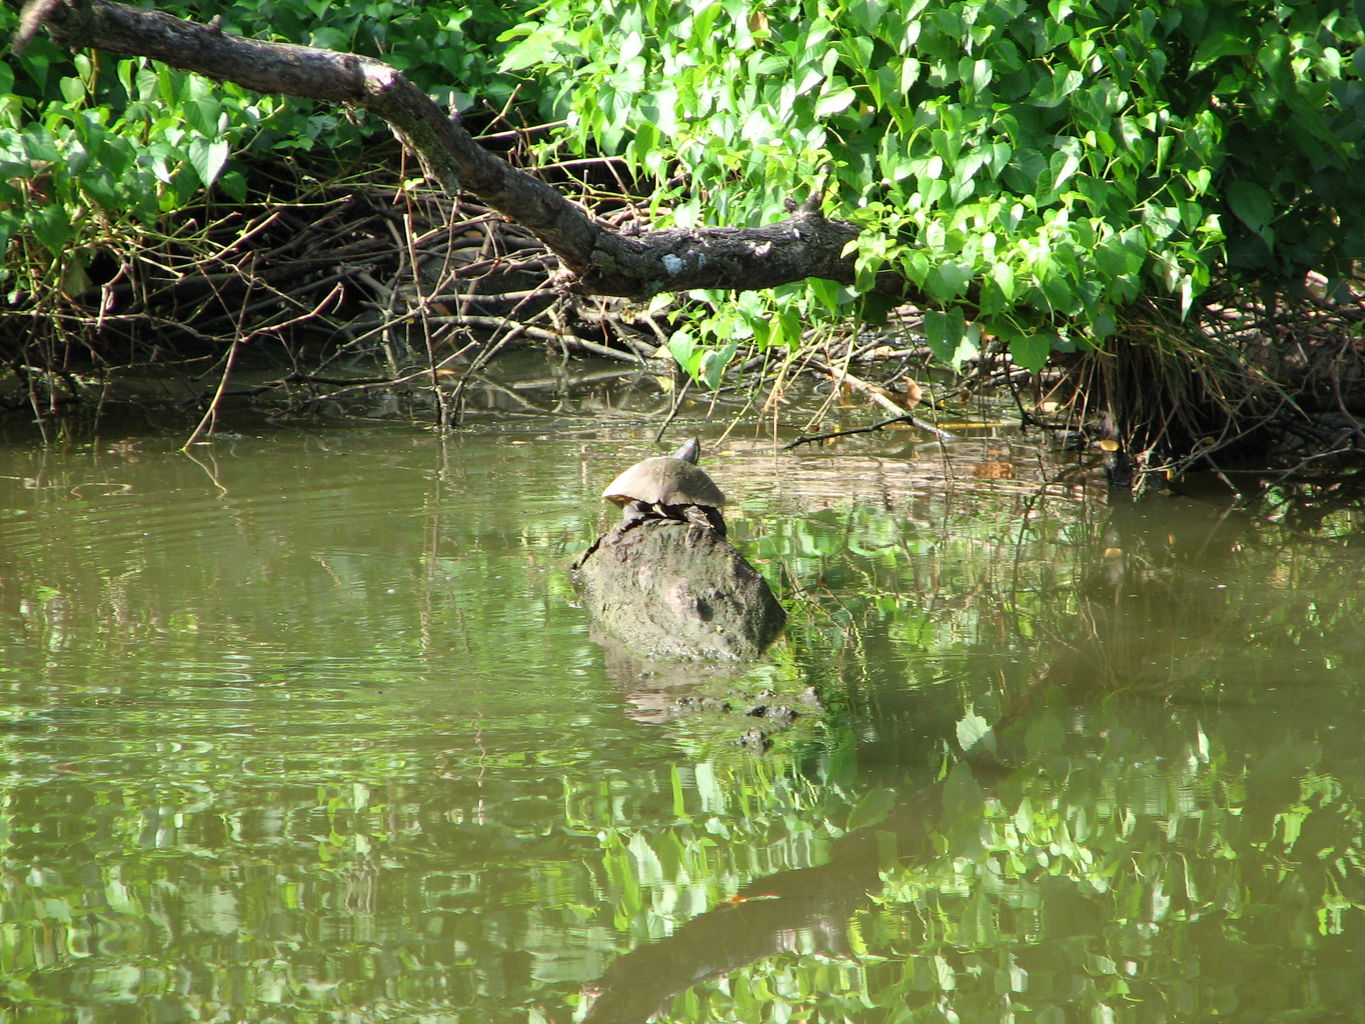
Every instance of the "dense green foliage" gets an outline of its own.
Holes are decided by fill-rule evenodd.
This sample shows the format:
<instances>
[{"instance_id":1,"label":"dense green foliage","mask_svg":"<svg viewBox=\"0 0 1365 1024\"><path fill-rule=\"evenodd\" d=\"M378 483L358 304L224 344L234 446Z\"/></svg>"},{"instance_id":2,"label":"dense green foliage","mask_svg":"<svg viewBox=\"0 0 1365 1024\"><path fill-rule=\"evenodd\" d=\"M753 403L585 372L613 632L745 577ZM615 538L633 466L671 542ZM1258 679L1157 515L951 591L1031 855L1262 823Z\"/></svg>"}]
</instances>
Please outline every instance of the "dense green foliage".
<instances>
[{"instance_id":1,"label":"dense green foliage","mask_svg":"<svg viewBox=\"0 0 1365 1024\"><path fill-rule=\"evenodd\" d=\"M811 324L845 317L880 267L896 266L925 300L928 341L946 362L969 358L988 334L1004 340L1024 365L1039 366L1050 352L1101 342L1122 324L1125 306L1143 295L1169 295L1185 312L1214 282L1235 275L1286 282L1309 267L1335 276L1360 256L1365 223L1355 180L1365 118L1359 14L1340 1L1077 0L793 0L760 6L729 0L613 0L416 5L374 1L339 8L309 0L238 5L224 14L226 30L377 55L408 73L442 103L499 107L515 95L568 124L551 145L621 156L646 187L658 223L752 225L781 217L784 201L802 198L824 169L834 172L826 209L860 224L858 289L816 280L762 294L713 296L708 313L674 338L675 355L714 382L736 343L792 347ZM254 95L135 59L64 54L41 38L23 58L0 67L0 246L10 246L5 290L78 289L86 264L132 226L149 227L212 184L238 202L255 186L238 157L325 160L368 132L336 110ZM216 4L165 5L201 20L219 12ZM701 347L705 338L726 338L728 350ZM0 30L9 34L15 13L4 7Z\"/></svg>"},{"instance_id":2,"label":"dense green foliage","mask_svg":"<svg viewBox=\"0 0 1365 1024\"><path fill-rule=\"evenodd\" d=\"M68 54L40 34L23 55L0 64L0 250L8 250L0 284L12 303L21 292L35 305L54 290L79 294L90 262L103 250L130 247L167 215L197 203L205 187L216 186L225 200L240 202L271 185L268 174L258 185L249 179L248 165L287 159L325 167L353 152L372 130L336 109L278 96L264 96L139 58L117 58L109 54ZM160 4L163 10L204 21L221 13L224 31L377 56L403 70L440 102L462 110L476 102L504 103L514 84L490 65L489 49L522 9L517 4L407 5L380 0L344 6L296 0L242 5L224 11L215 3ZM8 40L17 22L17 11L0 7L0 35Z\"/></svg>"},{"instance_id":3,"label":"dense green foliage","mask_svg":"<svg viewBox=\"0 0 1365 1024\"><path fill-rule=\"evenodd\" d=\"M1006 340L1021 362L1037 367L1051 350L1101 340L1114 330L1123 305L1151 291L1176 296L1184 309L1228 269L1281 280L1312 266L1334 274L1359 255L1365 225L1355 183L1365 111L1358 50L1362 28L1353 7L1341 3L1072 0L878 0L790 2L760 6L724 0L677 5L659 0L559 0L514 33L503 67L559 86L546 100L571 120L577 147L618 151L658 185L653 208L680 223L755 224L775 217L829 163L838 181L827 208L862 225L859 260L868 277L886 262L896 265L938 311L926 318L930 342L950 362L973 354L983 329ZM848 297L818 283L773 312L755 298L739 303L743 324L714 325L782 345L822 310L841 311Z\"/></svg>"}]
</instances>

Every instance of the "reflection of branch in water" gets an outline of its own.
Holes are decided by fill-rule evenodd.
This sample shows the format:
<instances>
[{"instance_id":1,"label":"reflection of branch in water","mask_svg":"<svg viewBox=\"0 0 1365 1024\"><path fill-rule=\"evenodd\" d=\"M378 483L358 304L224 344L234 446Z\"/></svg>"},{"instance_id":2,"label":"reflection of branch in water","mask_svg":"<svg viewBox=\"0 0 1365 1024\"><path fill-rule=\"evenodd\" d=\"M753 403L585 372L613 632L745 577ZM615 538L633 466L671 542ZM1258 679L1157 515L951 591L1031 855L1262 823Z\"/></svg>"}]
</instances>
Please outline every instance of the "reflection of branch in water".
<instances>
[{"instance_id":1,"label":"reflection of branch in water","mask_svg":"<svg viewBox=\"0 0 1365 1024\"><path fill-rule=\"evenodd\" d=\"M186 446L181 448L179 452L204 471L218 491L221 497L226 497L229 493L227 487L221 482L216 461L211 451L208 455L209 460L214 465L210 465L198 458L190 448Z\"/></svg>"},{"instance_id":2,"label":"reflection of branch in water","mask_svg":"<svg viewBox=\"0 0 1365 1024\"><path fill-rule=\"evenodd\" d=\"M641 947L615 960L598 980L586 987L594 1001L582 1024L641 1024L669 997L709 978L721 976L766 957L795 950L798 932L813 934L817 950L845 954L845 935L850 917L879 886L881 833L895 833L899 856L927 860L933 853L927 826L936 822L942 787L935 785L922 790L897 807L881 825L852 833L833 843L830 860L821 866L782 872L751 882L731 903L690 920L665 939Z\"/></svg>"}]
</instances>

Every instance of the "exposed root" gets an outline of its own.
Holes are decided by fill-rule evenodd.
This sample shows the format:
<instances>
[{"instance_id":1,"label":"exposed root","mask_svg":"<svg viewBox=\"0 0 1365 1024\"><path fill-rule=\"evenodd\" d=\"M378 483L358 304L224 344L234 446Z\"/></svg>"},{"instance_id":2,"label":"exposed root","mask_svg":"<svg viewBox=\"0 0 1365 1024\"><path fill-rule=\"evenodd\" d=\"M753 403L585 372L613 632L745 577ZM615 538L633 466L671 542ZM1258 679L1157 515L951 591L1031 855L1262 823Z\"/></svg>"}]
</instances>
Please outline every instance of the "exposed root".
<instances>
[{"instance_id":1,"label":"exposed root","mask_svg":"<svg viewBox=\"0 0 1365 1024\"><path fill-rule=\"evenodd\" d=\"M1359 454L1365 447L1360 418L1365 412L1364 304L1358 294L1330 304L1320 295L1306 293L1291 301L1283 296L1255 302L1242 295L1206 305L1184 320L1167 304L1149 301L1123 311L1118 332L1101 351L1086 353L1068 366L1052 392L1063 399L1071 426L1082 425L1094 435L1111 440L1135 469L1150 477L1178 477L1194 468L1220 471L1241 465L1288 466L1326 452Z\"/></svg>"}]
</instances>

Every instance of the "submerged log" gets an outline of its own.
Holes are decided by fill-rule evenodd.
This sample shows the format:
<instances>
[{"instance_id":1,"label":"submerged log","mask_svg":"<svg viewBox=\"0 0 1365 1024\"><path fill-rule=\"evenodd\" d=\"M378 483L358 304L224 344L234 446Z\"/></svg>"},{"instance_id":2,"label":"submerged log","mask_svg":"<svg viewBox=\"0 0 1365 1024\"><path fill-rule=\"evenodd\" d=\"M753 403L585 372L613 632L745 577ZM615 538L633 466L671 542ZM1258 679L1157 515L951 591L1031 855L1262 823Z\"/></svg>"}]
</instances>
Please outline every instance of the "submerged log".
<instances>
[{"instance_id":1,"label":"submerged log","mask_svg":"<svg viewBox=\"0 0 1365 1024\"><path fill-rule=\"evenodd\" d=\"M598 626L634 650L651 657L678 657L711 660L747 660L757 657L785 625L785 613L761 575L728 542L709 527L665 518L617 524L577 563L578 577L587 605Z\"/></svg>"}]
</instances>

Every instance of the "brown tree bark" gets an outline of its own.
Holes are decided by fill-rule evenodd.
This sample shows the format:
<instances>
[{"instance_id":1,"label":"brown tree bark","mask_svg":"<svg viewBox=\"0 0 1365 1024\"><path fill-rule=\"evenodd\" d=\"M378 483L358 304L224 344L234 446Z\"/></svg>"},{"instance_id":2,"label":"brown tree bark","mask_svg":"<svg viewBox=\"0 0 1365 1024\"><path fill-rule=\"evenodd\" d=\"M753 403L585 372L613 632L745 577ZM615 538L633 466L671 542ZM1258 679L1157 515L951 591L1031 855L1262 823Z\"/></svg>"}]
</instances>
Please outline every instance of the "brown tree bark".
<instances>
[{"instance_id":1,"label":"brown tree bark","mask_svg":"<svg viewBox=\"0 0 1365 1024\"><path fill-rule=\"evenodd\" d=\"M103 0L33 0L26 7L14 47L19 48L42 26L61 45L145 56L222 81L229 81L260 92L278 93L363 108L384 119L398 139L417 157L427 177L449 193L465 190L536 235L559 258L564 268L560 285L583 293L644 299L658 293L693 289L752 290L813 277L853 283L855 259L844 250L858 233L851 223L822 216L817 193L779 222L760 227L654 231L628 237L589 216L552 187L481 148L463 127L393 67L372 58L296 45L265 42L226 34L215 23L199 24L158 12ZM879 283L879 290L903 289L905 281L896 279Z\"/></svg>"}]
</instances>

